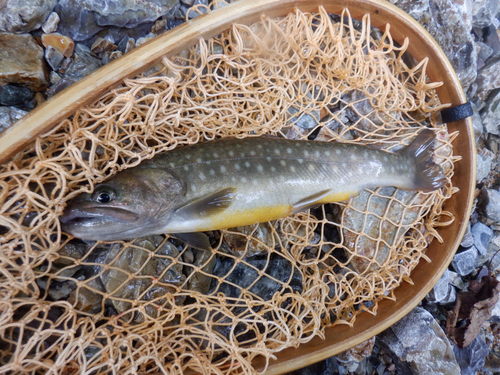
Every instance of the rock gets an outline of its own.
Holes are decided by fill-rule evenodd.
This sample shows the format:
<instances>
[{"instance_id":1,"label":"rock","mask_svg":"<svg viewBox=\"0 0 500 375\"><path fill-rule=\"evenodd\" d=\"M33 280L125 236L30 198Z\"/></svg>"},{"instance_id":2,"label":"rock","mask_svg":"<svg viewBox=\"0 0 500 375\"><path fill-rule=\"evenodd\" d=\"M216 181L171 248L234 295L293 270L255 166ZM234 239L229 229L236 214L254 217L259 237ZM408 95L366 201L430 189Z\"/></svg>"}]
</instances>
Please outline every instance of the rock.
<instances>
[{"instance_id":1,"label":"rock","mask_svg":"<svg viewBox=\"0 0 500 375\"><path fill-rule=\"evenodd\" d=\"M483 148L478 152L476 162L477 160L476 177L476 182L479 183L483 181L489 174L492 169L492 165L495 158L495 154L487 149Z\"/></svg>"},{"instance_id":2,"label":"rock","mask_svg":"<svg viewBox=\"0 0 500 375\"><path fill-rule=\"evenodd\" d=\"M472 102L471 101L471 105L473 109L473 116L471 117L473 128L474 137L477 145L479 138L480 138L484 131L484 127L482 121L481 116L476 105Z\"/></svg>"},{"instance_id":3,"label":"rock","mask_svg":"<svg viewBox=\"0 0 500 375\"><path fill-rule=\"evenodd\" d=\"M472 7L472 26L475 27L482 28L490 26L492 24L493 20L497 14L499 6L499 0L474 0Z\"/></svg>"},{"instance_id":4,"label":"rock","mask_svg":"<svg viewBox=\"0 0 500 375\"><path fill-rule=\"evenodd\" d=\"M0 105L5 106L21 106L26 103L33 99L33 94L28 88L8 84L0 87Z\"/></svg>"},{"instance_id":5,"label":"rock","mask_svg":"<svg viewBox=\"0 0 500 375\"><path fill-rule=\"evenodd\" d=\"M363 189L357 196L352 198L350 207L345 209L342 216L343 229L344 243L348 258L352 259L350 264L357 272L361 273L366 271L370 272L382 266L389 256L392 244L397 243L402 235L406 232L408 228L418 217L420 210L420 206L427 197L414 191L406 191L390 187L384 187L379 190L377 196ZM370 213L365 216L365 212Z\"/></svg>"},{"instance_id":6,"label":"rock","mask_svg":"<svg viewBox=\"0 0 500 375\"><path fill-rule=\"evenodd\" d=\"M30 31L38 29L55 7L57 0L2 0L0 8L0 31L3 31L15 33L26 33Z\"/></svg>"},{"instance_id":7,"label":"rock","mask_svg":"<svg viewBox=\"0 0 500 375\"><path fill-rule=\"evenodd\" d=\"M421 307L417 307L401 320L385 331L378 336L380 346L386 351L396 364L397 374L454 375L460 374L460 368L457 362L451 346L445 334L438 323L431 314Z\"/></svg>"},{"instance_id":8,"label":"rock","mask_svg":"<svg viewBox=\"0 0 500 375\"><path fill-rule=\"evenodd\" d=\"M486 204L485 211L487 217L496 223L500 222L500 192L496 190L490 189L485 189L484 192Z\"/></svg>"},{"instance_id":9,"label":"rock","mask_svg":"<svg viewBox=\"0 0 500 375\"><path fill-rule=\"evenodd\" d=\"M456 345L453 346L453 351L461 370L460 375L476 375L482 368L485 362L485 358L489 353L489 348L484 339L483 335L479 335L466 347L461 349Z\"/></svg>"},{"instance_id":10,"label":"rock","mask_svg":"<svg viewBox=\"0 0 500 375\"><path fill-rule=\"evenodd\" d=\"M27 34L17 35L5 33L0 33L0 68L0 85L11 83L22 85L27 87L32 91L40 91L46 88L48 84L48 73L44 61L43 47L42 49L31 35Z\"/></svg>"},{"instance_id":11,"label":"rock","mask_svg":"<svg viewBox=\"0 0 500 375\"><path fill-rule=\"evenodd\" d=\"M460 275L459 276L456 272L450 271L448 270L450 277L450 284L457 288L459 290L463 290L465 287L465 285Z\"/></svg>"},{"instance_id":12,"label":"rock","mask_svg":"<svg viewBox=\"0 0 500 375\"><path fill-rule=\"evenodd\" d=\"M134 39L129 37L130 36L125 36L125 37L121 39L117 46L118 50L125 54L127 53L134 48L135 48L135 41Z\"/></svg>"},{"instance_id":13,"label":"rock","mask_svg":"<svg viewBox=\"0 0 500 375\"><path fill-rule=\"evenodd\" d=\"M339 370L339 366L338 362L335 356L327 359L294 371L286 375L322 375L343 374Z\"/></svg>"},{"instance_id":14,"label":"rock","mask_svg":"<svg viewBox=\"0 0 500 375\"><path fill-rule=\"evenodd\" d=\"M214 254L210 251L199 250L195 250L196 256L193 260L193 267L200 267L200 272L196 272L195 270L185 266L184 269L185 274L187 269L194 272L189 272L188 277L188 290L195 291L204 294L206 294L210 288L212 280L211 275L216 262L216 258Z\"/></svg>"},{"instance_id":15,"label":"rock","mask_svg":"<svg viewBox=\"0 0 500 375\"><path fill-rule=\"evenodd\" d=\"M487 252L489 244L493 237L493 230L481 222L477 222L472 228L471 230L474 240L474 245L475 247L481 255L485 255Z\"/></svg>"},{"instance_id":16,"label":"rock","mask_svg":"<svg viewBox=\"0 0 500 375\"><path fill-rule=\"evenodd\" d=\"M474 82L477 72L477 57L474 45L474 40L470 32L459 11L456 9L451 0L424 0L420 1L406 0L390 0L390 2L398 6L408 13L427 29L441 47L456 71L462 86L466 88Z\"/></svg>"},{"instance_id":17,"label":"rock","mask_svg":"<svg viewBox=\"0 0 500 375\"><path fill-rule=\"evenodd\" d=\"M496 90L489 96L484 108L483 108L481 112L481 117L484 128L486 132L492 134L496 135L500 135L500 90ZM500 71L500 61L499 59L497 67ZM500 73L497 73L499 77L500 77ZM500 85L500 79L499 80Z\"/></svg>"},{"instance_id":18,"label":"rock","mask_svg":"<svg viewBox=\"0 0 500 375\"><path fill-rule=\"evenodd\" d=\"M476 40L475 44L476 48L476 52L478 56L478 61L479 59L485 62L486 62L491 55L493 54L493 50L491 47L484 43Z\"/></svg>"},{"instance_id":19,"label":"rock","mask_svg":"<svg viewBox=\"0 0 500 375\"><path fill-rule=\"evenodd\" d=\"M339 362L351 372L356 371L361 361L367 357L371 354L375 343L375 337L372 338L361 343L351 348L346 351L335 356L335 359Z\"/></svg>"},{"instance_id":20,"label":"rock","mask_svg":"<svg viewBox=\"0 0 500 375\"><path fill-rule=\"evenodd\" d=\"M177 9L178 5L178 0L155 0L145 1L123 0L119 2L115 0L106 0L102 1L94 0L60 0L56 7L56 11L61 15L61 21L58 28L60 32L71 37L74 41L83 41L90 38L101 30L114 26L118 27L135 28L139 25L147 23L149 29L153 22L163 16L167 16L173 8Z\"/></svg>"},{"instance_id":21,"label":"rock","mask_svg":"<svg viewBox=\"0 0 500 375\"><path fill-rule=\"evenodd\" d=\"M60 19L59 15L55 12L52 12L42 26L42 28L43 32L47 34L54 33L56 32Z\"/></svg>"},{"instance_id":22,"label":"rock","mask_svg":"<svg viewBox=\"0 0 500 375\"><path fill-rule=\"evenodd\" d=\"M13 107L8 107L0 106L0 132L4 131L14 123L26 115L29 112Z\"/></svg>"},{"instance_id":23,"label":"rock","mask_svg":"<svg viewBox=\"0 0 500 375\"><path fill-rule=\"evenodd\" d=\"M463 248L467 248L471 247L474 243L474 240L471 231L471 225L469 221L467 224L467 226L464 235L460 244Z\"/></svg>"},{"instance_id":24,"label":"rock","mask_svg":"<svg viewBox=\"0 0 500 375\"><path fill-rule=\"evenodd\" d=\"M457 273L462 276L465 276L469 274L474 271L477 265L478 257L478 251L473 247L470 248L456 254L455 255L451 263L452 266Z\"/></svg>"},{"instance_id":25,"label":"rock","mask_svg":"<svg viewBox=\"0 0 500 375\"><path fill-rule=\"evenodd\" d=\"M146 43L155 37L156 35L152 34L154 33L150 33L144 37L138 38L135 43L136 48L137 47L141 46L141 45Z\"/></svg>"},{"instance_id":26,"label":"rock","mask_svg":"<svg viewBox=\"0 0 500 375\"><path fill-rule=\"evenodd\" d=\"M45 53L45 59L52 69L54 71L58 70L60 67L64 59L64 55L56 49L50 45L46 48Z\"/></svg>"},{"instance_id":27,"label":"rock","mask_svg":"<svg viewBox=\"0 0 500 375\"><path fill-rule=\"evenodd\" d=\"M258 224L227 229L222 231L222 237L224 245L228 248L229 252L241 258L255 256L269 251L269 247L273 248L280 243L280 239L277 233L269 223L262 223Z\"/></svg>"},{"instance_id":28,"label":"rock","mask_svg":"<svg viewBox=\"0 0 500 375\"><path fill-rule=\"evenodd\" d=\"M443 304L448 304L453 303L456 299L456 291L454 287L450 283L450 271L446 270L444 274L436 284L428 296L429 300L436 303Z\"/></svg>"},{"instance_id":29,"label":"rock","mask_svg":"<svg viewBox=\"0 0 500 375\"><path fill-rule=\"evenodd\" d=\"M58 33L54 33L50 34L43 34L41 39L44 47L48 48L49 45L53 47L66 57L71 57L73 53L75 45L72 39L66 36L62 35Z\"/></svg>"},{"instance_id":30,"label":"rock","mask_svg":"<svg viewBox=\"0 0 500 375\"><path fill-rule=\"evenodd\" d=\"M98 37L94 42L91 47L91 51L94 55L98 55L106 51L113 51L116 49L116 45L115 45L106 39Z\"/></svg>"},{"instance_id":31,"label":"rock","mask_svg":"<svg viewBox=\"0 0 500 375\"><path fill-rule=\"evenodd\" d=\"M482 38L485 44L493 49L493 54L497 55L499 51L500 53L500 39L496 29L498 28L493 25L489 25L489 26L483 29L483 33Z\"/></svg>"}]
</instances>

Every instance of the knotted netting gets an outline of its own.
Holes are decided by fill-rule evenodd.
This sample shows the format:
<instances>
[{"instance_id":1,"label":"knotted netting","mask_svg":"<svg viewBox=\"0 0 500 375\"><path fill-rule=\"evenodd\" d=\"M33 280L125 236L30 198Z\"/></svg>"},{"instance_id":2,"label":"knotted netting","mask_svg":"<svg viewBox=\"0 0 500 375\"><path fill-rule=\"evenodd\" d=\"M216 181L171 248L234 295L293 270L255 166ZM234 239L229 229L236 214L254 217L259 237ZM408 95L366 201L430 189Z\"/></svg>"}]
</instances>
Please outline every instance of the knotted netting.
<instances>
[{"instance_id":1,"label":"knotted netting","mask_svg":"<svg viewBox=\"0 0 500 375\"><path fill-rule=\"evenodd\" d=\"M353 21L346 10L341 16L328 15L321 6L316 13L295 12L281 18L264 18L251 25L235 24L227 31L171 57L165 57L150 70L112 90L61 123L3 166L0 175L1 194L0 239L0 372L21 374L138 373L181 374L189 369L197 373L253 373L252 360L259 355L269 359L284 348L300 345L323 333L325 327L341 324L353 325L361 312L375 314L379 300L393 297L393 290L404 281L411 282L411 271L425 255L425 249L432 239L441 240L436 229L454 219L451 214L442 210L444 201L456 191L451 182L454 161L452 142L456 134L448 134L446 126L436 124L436 114L442 107L434 89L440 84L429 82L426 73L427 60L415 62L391 38L389 26L384 32L371 28L368 15L361 21ZM366 190L347 201L323 206L271 222L207 233L215 246L212 252L193 249L167 234L109 243L78 240L61 231L59 219L67 201L80 193L92 191L96 183L159 153L189 144L221 138L272 135L293 139L360 143L395 152L411 142L424 126L436 131L435 161L442 166L449 183L432 194L386 187Z\"/></svg>"}]
</instances>

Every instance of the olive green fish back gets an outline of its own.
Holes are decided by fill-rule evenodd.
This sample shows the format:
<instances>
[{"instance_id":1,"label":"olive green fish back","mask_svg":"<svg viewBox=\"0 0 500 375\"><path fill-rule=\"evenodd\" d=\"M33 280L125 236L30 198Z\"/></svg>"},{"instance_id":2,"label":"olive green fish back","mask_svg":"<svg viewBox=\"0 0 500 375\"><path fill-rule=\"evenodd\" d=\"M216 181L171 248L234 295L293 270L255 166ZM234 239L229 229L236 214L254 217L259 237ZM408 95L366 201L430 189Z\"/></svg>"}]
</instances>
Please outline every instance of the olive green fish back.
<instances>
[{"instance_id":1,"label":"olive green fish back","mask_svg":"<svg viewBox=\"0 0 500 375\"><path fill-rule=\"evenodd\" d=\"M321 8L314 14L298 12L276 19L265 18L252 25L234 25L230 30L162 61L139 77L132 78L75 113L0 169L0 299L0 364L2 371L22 374L63 373L157 373L180 374L189 369L197 373L253 373L252 360L259 355L269 360L277 351L306 342L321 334L325 327L338 324L353 325L361 312L376 313L378 300L393 297L392 291L404 281L411 282L411 270L425 257L425 249L432 240L441 240L434 228L454 219L441 208L455 190L450 183L455 160L451 144L455 135L434 121L434 114L442 107L434 89L438 84L426 79L426 60L410 65L404 46L396 48L388 31L371 29L368 16L361 22L353 21L346 10L342 16L331 16ZM388 187L366 191L344 203L330 204L269 223L209 233L214 252L195 251L170 236L154 236L110 244L81 242L62 232L58 218L68 200L120 170L132 167L160 152L205 140L262 135L367 144L393 152L405 147L425 125L436 130L435 160L444 169L448 182L444 188L432 193L409 192Z\"/></svg>"}]
</instances>

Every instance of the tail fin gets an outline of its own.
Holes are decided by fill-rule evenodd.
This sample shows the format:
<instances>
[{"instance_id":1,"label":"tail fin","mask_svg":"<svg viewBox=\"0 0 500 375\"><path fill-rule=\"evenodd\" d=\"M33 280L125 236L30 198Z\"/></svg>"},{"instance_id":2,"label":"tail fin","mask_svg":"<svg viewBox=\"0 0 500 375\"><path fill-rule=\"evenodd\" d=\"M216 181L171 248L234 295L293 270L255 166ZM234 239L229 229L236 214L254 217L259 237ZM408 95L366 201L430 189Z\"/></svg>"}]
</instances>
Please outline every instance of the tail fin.
<instances>
[{"instance_id":1,"label":"tail fin","mask_svg":"<svg viewBox=\"0 0 500 375\"><path fill-rule=\"evenodd\" d=\"M400 152L400 154L409 158L415 160L415 166L414 185L412 190L433 191L438 189L445 185L447 180L440 166L434 163L432 159L433 153L433 145L435 137L434 132L429 129L424 129L413 142Z\"/></svg>"}]
</instances>

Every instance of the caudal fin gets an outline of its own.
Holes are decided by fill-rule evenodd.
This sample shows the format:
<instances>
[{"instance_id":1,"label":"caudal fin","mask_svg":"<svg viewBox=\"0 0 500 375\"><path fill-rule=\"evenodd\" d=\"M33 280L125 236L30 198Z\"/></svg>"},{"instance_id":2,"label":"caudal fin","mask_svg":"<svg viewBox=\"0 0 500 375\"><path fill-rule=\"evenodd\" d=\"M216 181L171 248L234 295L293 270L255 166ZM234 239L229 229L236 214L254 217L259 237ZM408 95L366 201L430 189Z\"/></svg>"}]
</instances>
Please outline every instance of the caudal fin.
<instances>
[{"instance_id":1,"label":"caudal fin","mask_svg":"<svg viewBox=\"0 0 500 375\"><path fill-rule=\"evenodd\" d=\"M447 180L440 166L433 162L433 147L435 136L433 131L429 129L424 129L411 144L401 151L401 155L411 158L415 160L415 172L412 190L433 191L438 189L444 186Z\"/></svg>"}]
</instances>

